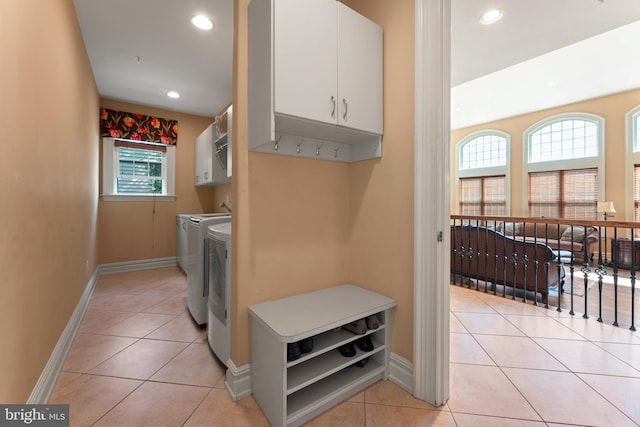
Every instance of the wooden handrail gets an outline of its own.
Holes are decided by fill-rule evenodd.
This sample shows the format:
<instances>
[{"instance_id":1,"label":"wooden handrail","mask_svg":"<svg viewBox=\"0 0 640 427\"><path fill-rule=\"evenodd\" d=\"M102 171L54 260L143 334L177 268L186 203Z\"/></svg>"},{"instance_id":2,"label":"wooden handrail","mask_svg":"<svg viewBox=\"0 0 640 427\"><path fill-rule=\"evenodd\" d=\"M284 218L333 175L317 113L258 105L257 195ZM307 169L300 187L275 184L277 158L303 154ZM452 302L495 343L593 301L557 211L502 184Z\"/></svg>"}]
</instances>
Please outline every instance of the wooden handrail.
<instances>
[{"instance_id":1,"label":"wooden handrail","mask_svg":"<svg viewBox=\"0 0 640 427\"><path fill-rule=\"evenodd\" d=\"M496 221L509 223L518 222L545 224L556 224L582 226L587 225L597 227L601 227L614 228L612 227L635 229L640 229L640 222L634 222L603 220L580 220L557 218L535 217L480 216L476 215L449 215L452 220Z\"/></svg>"}]
</instances>

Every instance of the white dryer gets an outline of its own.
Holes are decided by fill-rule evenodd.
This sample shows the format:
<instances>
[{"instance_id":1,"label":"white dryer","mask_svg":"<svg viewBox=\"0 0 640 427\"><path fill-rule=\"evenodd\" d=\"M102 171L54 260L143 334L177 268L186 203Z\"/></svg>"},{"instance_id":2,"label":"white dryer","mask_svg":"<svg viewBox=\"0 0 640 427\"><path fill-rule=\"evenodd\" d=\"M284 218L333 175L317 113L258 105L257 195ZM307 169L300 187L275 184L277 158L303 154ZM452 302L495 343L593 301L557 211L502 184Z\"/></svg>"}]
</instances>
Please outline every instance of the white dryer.
<instances>
[{"instance_id":1,"label":"white dryer","mask_svg":"<svg viewBox=\"0 0 640 427\"><path fill-rule=\"evenodd\" d=\"M231 222L208 227L208 257L209 261L208 276L209 283L208 316L207 334L209 345L221 362L228 366L231 348Z\"/></svg>"},{"instance_id":2,"label":"white dryer","mask_svg":"<svg viewBox=\"0 0 640 427\"><path fill-rule=\"evenodd\" d=\"M188 225L187 280L187 304L190 312L196 323L200 325L207 323L207 301L209 293L208 278L208 264L206 255L208 226L232 221L230 214L203 214L191 216Z\"/></svg>"}]
</instances>

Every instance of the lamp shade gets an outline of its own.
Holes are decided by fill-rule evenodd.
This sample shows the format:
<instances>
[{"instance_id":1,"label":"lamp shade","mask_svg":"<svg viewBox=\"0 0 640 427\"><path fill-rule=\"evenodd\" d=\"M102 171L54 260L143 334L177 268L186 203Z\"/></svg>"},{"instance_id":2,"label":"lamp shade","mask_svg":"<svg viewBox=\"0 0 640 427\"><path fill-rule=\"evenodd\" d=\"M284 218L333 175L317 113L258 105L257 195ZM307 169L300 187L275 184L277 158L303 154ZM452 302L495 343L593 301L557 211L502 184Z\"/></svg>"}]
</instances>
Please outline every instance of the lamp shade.
<instances>
[{"instance_id":1,"label":"lamp shade","mask_svg":"<svg viewBox=\"0 0 640 427\"><path fill-rule=\"evenodd\" d=\"M597 205L597 212L600 213L615 213L616 211L615 209L612 201L606 201L604 202L598 202Z\"/></svg>"}]
</instances>

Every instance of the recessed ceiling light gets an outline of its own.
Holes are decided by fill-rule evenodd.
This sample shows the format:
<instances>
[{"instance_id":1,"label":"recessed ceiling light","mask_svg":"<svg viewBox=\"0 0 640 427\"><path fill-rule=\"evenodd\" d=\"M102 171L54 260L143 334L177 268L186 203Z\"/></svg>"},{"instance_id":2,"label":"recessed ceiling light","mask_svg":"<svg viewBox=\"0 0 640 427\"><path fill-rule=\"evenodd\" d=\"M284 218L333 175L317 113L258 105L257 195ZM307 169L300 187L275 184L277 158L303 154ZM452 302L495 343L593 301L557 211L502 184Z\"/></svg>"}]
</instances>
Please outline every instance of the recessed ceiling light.
<instances>
[{"instance_id":1,"label":"recessed ceiling light","mask_svg":"<svg viewBox=\"0 0 640 427\"><path fill-rule=\"evenodd\" d=\"M180 98L180 94L174 91L169 91L165 94L169 97L172 98Z\"/></svg>"},{"instance_id":2,"label":"recessed ceiling light","mask_svg":"<svg viewBox=\"0 0 640 427\"><path fill-rule=\"evenodd\" d=\"M213 28L213 24L211 20L207 17L203 15L198 15L193 17L191 21L193 25L200 29L205 30L210 30Z\"/></svg>"},{"instance_id":3,"label":"recessed ceiling light","mask_svg":"<svg viewBox=\"0 0 640 427\"><path fill-rule=\"evenodd\" d=\"M455 110L455 112L460 112L463 110L459 107L456 107Z\"/></svg>"},{"instance_id":4,"label":"recessed ceiling light","mask_svg":"<svg viewBox=\"0 0 640 427\"><path fill-rule=\"evenodd\" d=\"M481 23L486 25L494 23L498 21L503 16L503 12L501 10L495 9L493 10L488 11L484 14L483 14L480 20Z\"/></svg>"},{"instance_id":5,"label":"recessed ceiling light","mask_svg":"<svg viewBox=\"0 0 640 427\"><path fill-rule=\"evenodd\" d=\"M550 80L546 82L546 85L550 87L556 84L557 83L553 80Z\"/></svg>"}]
</instances>

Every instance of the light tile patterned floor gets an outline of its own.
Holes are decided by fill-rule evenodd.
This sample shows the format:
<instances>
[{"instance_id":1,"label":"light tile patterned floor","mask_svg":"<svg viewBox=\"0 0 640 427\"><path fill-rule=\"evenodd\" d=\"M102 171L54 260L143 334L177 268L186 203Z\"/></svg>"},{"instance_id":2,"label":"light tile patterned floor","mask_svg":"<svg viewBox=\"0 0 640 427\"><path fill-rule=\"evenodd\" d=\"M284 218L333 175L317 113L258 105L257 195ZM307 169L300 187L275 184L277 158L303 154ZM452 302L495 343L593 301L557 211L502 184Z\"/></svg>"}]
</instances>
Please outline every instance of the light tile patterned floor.
<instances>
[{"instance_id":1,"label":"light tile patterned floor","mask_svg":"<svg viewBox=\"0 0 640 427\"><path fill-rule=\"evenodd\" d=\"M309 422L308 426L399 426L520 427L586 425L618 427L640 425L640 334L562 313L451 285L451 318L450 399L446 405L437 408L416 399L389 381L379 382ZM253 397L233 403L224 387L224 368L211 353L206 342L206 331L193 323L186 309L186 278L174 267L101 276L49 403L70 403L72 426L215 426L252 427L269 425Z\"/></svg>"}]
</instances>

